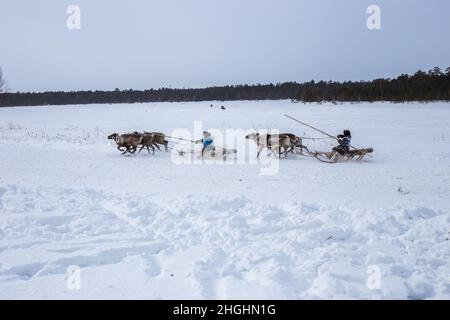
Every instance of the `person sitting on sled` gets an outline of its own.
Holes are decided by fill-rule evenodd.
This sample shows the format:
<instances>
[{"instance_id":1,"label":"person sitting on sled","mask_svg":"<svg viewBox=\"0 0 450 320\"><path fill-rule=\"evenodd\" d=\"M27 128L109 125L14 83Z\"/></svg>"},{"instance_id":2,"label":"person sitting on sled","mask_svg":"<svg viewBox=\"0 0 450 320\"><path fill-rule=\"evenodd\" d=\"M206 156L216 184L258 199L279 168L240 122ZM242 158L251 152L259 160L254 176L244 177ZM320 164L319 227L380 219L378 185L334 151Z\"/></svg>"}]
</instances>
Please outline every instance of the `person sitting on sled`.
<instances>
[{"instance_id":1,"label":"person sitting on sled","mask_svg":"<svg viewBox=\"0 0 450 320\"><path fill-rule=\"evenodd\" d=\"M350 151L351 137L351 132L348 130L344 130L343 133L338 135L337 138L339 145L333 148L328 158L332 159L336 153L340 153L338 154L343 155Z\"/></svg>"},{"instance_id":2,"label":"person sitting on sled","mask_svg":"<svg viewBox=\"0 0 450 320\"><path fill-rule=\"evenodd\" d=\"M214 157L215 155L215 148L213 139L211 135L208 131L204 131L203 134L203 139L195 141L195 143L202 143L203 145L201 154L203 158L203 156L205 151L211 151L211 156Z\"/></svg>"}]
</instances>

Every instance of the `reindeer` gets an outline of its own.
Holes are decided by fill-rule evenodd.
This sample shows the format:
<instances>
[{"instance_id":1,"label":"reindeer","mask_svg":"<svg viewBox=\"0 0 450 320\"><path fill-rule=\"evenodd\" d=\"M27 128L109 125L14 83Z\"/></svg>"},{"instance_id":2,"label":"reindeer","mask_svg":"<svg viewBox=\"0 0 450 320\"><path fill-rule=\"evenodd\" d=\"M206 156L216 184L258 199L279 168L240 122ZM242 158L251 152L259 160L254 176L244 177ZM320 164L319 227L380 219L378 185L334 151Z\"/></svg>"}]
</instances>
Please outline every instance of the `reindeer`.
<instances>
[{"instance_id":1,"label":"reindeer","mask_svg":"<svg viewBox=\"0 0 450 320\"><path fill-rule=\"evenodd\" d=\"M117 149L122 152L123 155L127 153L127 152L131 154L135 153L139 144L141 144L142 140L142 135L136 132L132 132L134 133L120 134L114 133L108 136L108 139L113 140L115 141L117 145ZM121 149L124 148L124 150Z\"/></svg>"},{"instance_id":2,"label":"reindeer","mask_svg":"<svg viewBox=\"0 0 450 320\"><path fill-rule=\"evenodd\" d=\"M278 156L281 157L281 148L285 149L283 153L287 157L287 153L292 147L291 141L289 137L276 134L267 134L251 133L244 138L252 140L257 144L258 149L257 158L265 147L266 148L274 153L274 149L278 151Z\"/></svg>"},{"instance_id":3,"label":"reindeer","mask_svg":"<svg viewBox=\"0 0 450 320\"><path fill-rule=\"evenodd\" d=\"M141 134L142 139L140 143L141 147L138 153L139 153L143 150L142 149L146 147L149 154L150 154L150 147L152 150L154 156L155 152L155 146L154 148L155 143L155 139L154 135L150 133L145 132Z\"/></svg>"},{"instance_id":4,"label":"reindeer","mask_svg":"<svg viewBox=\"0 0 450 320\"><path fill-rule=\"evenodd\" d=\"M165 147L165 151L168 151L168 142L166 139L166 138L165 134L158 132L154 132L148 133L150 132L144 132L144 134L151 134L153 137L153 145L157 147L159 151L160 149L159 145L164 145Z\"/></svg>"},{"instance_id":5,"label":"reindeer","mask_svg":"<svg viewBox=\"0 0 450 320\"><path fill-rule=\"evenodd\" d=\"M300 154L303 155L303 149L305 149L308 153L309 151L309 149L305 146L304 146L302 142L303 142L302 138L290 133L283 133L279 135L281 136L285 136L289 137L291 144L291 150L290 148L289 152L294 152L296 147L300 149Z\"/></svg>"}]
</instances>

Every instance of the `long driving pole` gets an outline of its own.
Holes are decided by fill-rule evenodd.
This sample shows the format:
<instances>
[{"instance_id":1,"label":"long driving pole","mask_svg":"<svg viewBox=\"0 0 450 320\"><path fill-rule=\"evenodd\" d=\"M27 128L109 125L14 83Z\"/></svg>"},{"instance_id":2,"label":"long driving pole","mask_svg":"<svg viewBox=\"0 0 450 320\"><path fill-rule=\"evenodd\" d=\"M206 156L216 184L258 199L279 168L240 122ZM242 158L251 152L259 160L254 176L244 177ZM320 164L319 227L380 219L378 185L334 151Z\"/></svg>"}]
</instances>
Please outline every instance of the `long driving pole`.
<instances>
[{"instance_id":1,"label":"long driving pole","mask_svg":"<svg viewBox=\"0 0 450 320\"><path fill-rule=\"evenodd\" d=\"M329 137L338 141L338 139L336 137L329 134L321 130L303 122L290 116L286 114L284 114L285 117L290 118L290 119L295 121L306 126L323 134ZM351 148L356 149L358 148L356 148L350 145Z\"/></svg>"}]
</instances>

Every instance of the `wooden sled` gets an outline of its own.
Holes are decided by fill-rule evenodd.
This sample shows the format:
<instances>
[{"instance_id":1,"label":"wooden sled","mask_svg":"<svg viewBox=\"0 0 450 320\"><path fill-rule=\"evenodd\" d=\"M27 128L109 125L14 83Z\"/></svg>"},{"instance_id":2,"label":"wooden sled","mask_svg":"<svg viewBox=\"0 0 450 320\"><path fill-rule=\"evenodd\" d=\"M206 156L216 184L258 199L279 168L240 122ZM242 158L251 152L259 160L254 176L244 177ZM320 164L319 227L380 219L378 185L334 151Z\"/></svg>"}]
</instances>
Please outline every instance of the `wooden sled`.
<instances>
[{"instance_id":1,"label":"wooden sled","mask_svg":"<svg viewBox=\"0 0 450 320\"><path fill-rule=\"evenodd\" d=\"M358 161L362 160L366 155L373 153L373 148L365 148L363 149L359 149L351 150L342 155L338 153L328 152L322 152L318 151L310 152L310 155L322 162L329 163L336 163L340 161L348 161L354 159Z\"/></svg>"},{"instance_id":2,"label":"wooden sled","mask_svg":"<svg viewBox=\"0 0 450 320\"><path fill-rule=\"evenodd\" d=\"M184 156L186 154L198 154L199 159L200 158L207 159L219 159L221 156L223 160L226 160L228 156L237 154L237 149L229 149L221 147L216 147L214 152L214 156L212 156L212 152L209 150L204 152L202 156L202 151L198 151L190 150L192 151L177 150L177 151L180 156Z\"/></svg>"}]
</instances>

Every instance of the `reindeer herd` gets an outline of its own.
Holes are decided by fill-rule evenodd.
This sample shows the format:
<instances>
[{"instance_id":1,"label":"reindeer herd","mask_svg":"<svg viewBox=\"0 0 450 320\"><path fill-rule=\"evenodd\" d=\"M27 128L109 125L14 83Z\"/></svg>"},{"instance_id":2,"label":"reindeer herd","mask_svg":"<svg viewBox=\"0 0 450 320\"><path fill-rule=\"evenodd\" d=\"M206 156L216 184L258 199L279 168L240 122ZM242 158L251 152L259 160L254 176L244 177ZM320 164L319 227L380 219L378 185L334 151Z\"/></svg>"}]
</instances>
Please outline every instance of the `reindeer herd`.
<instances>
[{"instance_id":1,"label":"reindeer herd","mask_svg":"<svg viewBox=\"0 0 450 320\"><path fill-rule=\"evenodd\" d=\"M136 132L121 134L114 133L108 136L108 139L116 141L117 149L124 154L128 153L133 154L139 149L139 154L145 147L150 155L150 148L153 154L155 153L155 147L160 150L160 145L165 147L166 152L168 149L168 141L166 136L164 133L156 132ZM290 153L294 153L298 152L303 155L303 150L309 151L307 147L303 145L302 138L291 133L273 134L261 134L256 132L245 136L246 139L253 140L256 144L258 149L257 156L258 157L263 149L265 148L280 157L282 155L286 156Z\"/></svg>"},{"instance_id":2,"label":"reindeer herd","mask_svg":"<svg viewBox=\"0 0 450 320\"><path fill-rule=\"evenodd\" d=\"M150 155L150 149L152 149L153 155L155 152L155 147L159 150L161 150L159 145L164 145L166 152L168 148L168 142L166 138L165 134L158 132L146 132L140 133L135 131L131 133L121 134L114 133L108 136L108 139L115 141L117 145L117 149L122 152L122 154L130 153L131 154L135 153L140 146L139 153L144 149L145 147Z\"/></svg>"},{"instance_id":3,"label":"reindeer herd","mask_svg":"<svg viewBox=\"0 0 450 320\"><path fill-rule=\"evenodd\" d=\"M274 134L260 134L256 132L250 134L245 137L246 139L253 140L256 144L258 149L257 156L258 157L263 149L265 148L276 154L280 157L283 153L286 157L289 153L293 153L299 151L302 155L304 150L309 151L307 147L303 145L303 141L301 137L295 135L290 133Z\"/></svg>"}]
</instances>

